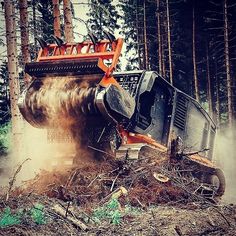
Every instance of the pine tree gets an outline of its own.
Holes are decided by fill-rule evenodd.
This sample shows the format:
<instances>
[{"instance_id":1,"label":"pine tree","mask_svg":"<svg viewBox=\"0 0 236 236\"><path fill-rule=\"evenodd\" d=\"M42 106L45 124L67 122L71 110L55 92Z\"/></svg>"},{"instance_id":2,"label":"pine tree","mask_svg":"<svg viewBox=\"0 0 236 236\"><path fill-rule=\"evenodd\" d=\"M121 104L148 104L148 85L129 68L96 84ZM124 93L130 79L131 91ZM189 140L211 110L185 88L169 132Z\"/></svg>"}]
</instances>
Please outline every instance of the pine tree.
<instances>
[{"instance_id":1,"label":"pine tree","mask_svg":"<svg viewBox=\"0 0 236 236\"><path fill-rule=\"evenodd\" d=\"M7 49L8 69L9 81L10 99L11 113L11 117L13 141L13 145L15 153L18 153L20 149L20 145L21 123L21 116L17 105L17 101L19 96L20 89L19 88L18 67L17 56L16 29L14 5L11 1L5 0L4 3L5 13L6 33Z\"/></svg>"},{"instance_id":2,"label":"pine tree","mask_svg":"<svg viewBox=\"0 0 236 236\"><path fill-rule=\"evenodd\" d=\"M35 0L36 6L38 8L36 8L39 13L39 20L36 16L36 19L32 19L37 23L38 20L39 27L37 30L37 36L41 36L42 37L46 40L47 39L53 34L54 34L53 23L54 23L53 10L53 5L52 0L37 0L36 2Z\"/></svg>"},{"instance_id":3,"label":"pine tree","mask_svg":"<svg viewBox=\"0 0 236 236\"><path fill-rule=\"evenodd\" d=\"M208 105L208 109L209 113L212 117L213 113L213 112L212 108L213 110L212 99L212 86L210 70L210 66L209 51L209 47L207 43L206 48L206 63L207 79L207 91Z\"/></svg>"},{"instance_id":4,"label":"pine tree","mask_svg":"<svg viewBox=\"0 0 236 236\"><path fill-rule=\"evenodd\" d=\"M224 0L224 14L223 12L224 18L224 40L225 58L226 77L227 81L227 88L228 106L228 117L229 127L231 127L232 129L233 121L233 112L232 93L232 82L230 70L230 66L229 49L229 31L228 12L228 5L227 0Z\"/></svg>"},{"instance_id":5,"label":"pine tree","mask_svg":"<svg viewBox=\"0 0 236 236\"><path fill-rule=\"evenodd\" d=\"M169 73L170 83L173 84L173 73L172 56L172 51L171 40L171 36L170 19L170 9L169 11L170 7L169 0L166 0L166 7L167 11L166 9L167 15L167 26L168 42L168 50L169 66Z\"/></svg>"},{"instance_id":6,"label":"pine tree","mask_svg":"<svg viewBox=\"0 0 236 236\"><path fill-rule=\"evenodd\" d=\"M161 26L162 22L161 22L160 5L160 0L157 0L157 8L156 12L157 20L157 30L158 46L158 63L159 73L162 77L163 74L162 69L163 69L162 62L163 64L162 49L162 39Z\"/></svg>"},{"instance_id":7,"label":"pine tree","mask_svg":"<svg viewBox=\"0 0 236 236\"><path fill-rule=\"evenodd\" d=\"M143 37L144 41L143 39L144 47L144 60L145 58L144 63L145 61L144 66L144 67L147 71L149 68L149 57L148 46L147 29L147 24L146 7L146 0L144 0L143 3Z\"/></svg>"},{"instance_id":8,"label":"pine tree","mask_svg":"<svg viewBox=\"0 0 236 236\"><path fill-rule=\"evenodd\" d=\"M9 85L7 63L8 62L4 61L3 62L0 67L0 125L5 125L10 119L10 104L9 89Z\"/></svg>"},{"instance_id":9,"label":"pine tree","mask_svg":"<svg viewBox=\"0 0 236 236\"><path fill-rule=\"evenodd\" d=\"M142 62L140 53L140 49L139 34L140 34L139 27L139 13L137 0L135 1L131 0L127 1L128 0L121 0L119 6L121 10L122 22L123 27L121 27L120 32L124 38L126 45L126 49L125 56L127 60L126 70L132 70L140 68L142 68Z\"/></svg>"},{"instance_id":10,"label":"pine tree","mask_svg":"<svg viewBox=\"0 0 236 236\"><path fill-rule=\"evenodd\" d=\"M64 30L65 38L66 42L74 42L73 28L72 19L72 11L71 4L70 0L63 0L63 4L64 20Z\"/></svg>"},{"instance_id":11,"label":"pine tree","mask_svg":"<svg viewBox=\"0 0 236 236\"><path fill-rule=\"evenodd\" d=\"M28 18L28 4L27 0L19 0L20 21L21 42L21 49L23 65L28 62L30 61L29 42L29 37ZM24 76L24 83L27 85L30 81L30 77L29 75L25 73Z\"/></svg>"},{"instance_id":12,"label":"pine tree","mask_svg":"<svg viewBox=\"0 0 236 236\"><path fill-rule=\"evenodd\" d=\"M210 39L209 52L209 56L211 61L210 66L212 63L212 77L214 78L213 89L213 94L212 98L215 116L219 126L225 127L227 123L231 126L233 122L235 115L236 107L235 96L233 87L235 83L233 79L236 75L236 70L234 69L236 65L236 60L234 59L236 56L236 51L235 47L236 41L236 28L234 22L234 17L236 11L236 7L231 0L223 1L219 2L215 0L210 2L208 10L206 12L205 23L206 21L206 29L208 33Z\"/></svg>"},{"instance_id":13,"label":"pine tree","mask_svg":"<svg viewBox=\"0 0 236 236\"><path fill-rule=\"evenodd\" d=\"M52 0L53 4L53 9L54 25L54 35L60 38L61 38L61 31L60 16L60 1L58 0Z\"/></svg>"},{"instance_id":14,"label":"pine tree","mask_svg":"<svg viewBox=\"0 0 236 236\"><path fill-rule=\"evenodd\" d=\"M198 102L200 101L199 92L198 78L197 74L197 70L196 53L196 35L195 18L195 5L193 2L192 17L193 15L192 20L192 50L193 56L192 54L193 62L193 69L194 75L193 77L194 81L194 85L195 97Z\"/></svg>"},{"instance_id":15,"label":"pine tree","mask_svg":"<svg viewBox=\"0 0 236 236\"><path fill-rule=\"evenodd\" d=\"M89 3L90 8L89 10L88 17L89 15L88 25L93 33L95 33L101 40L103 37L103 30L106 30L112 33L117 29L119 29L118 18L119 20L120 16L116 8L113 4L111 0L90 0Z\"/></svg>"}]
</instances>

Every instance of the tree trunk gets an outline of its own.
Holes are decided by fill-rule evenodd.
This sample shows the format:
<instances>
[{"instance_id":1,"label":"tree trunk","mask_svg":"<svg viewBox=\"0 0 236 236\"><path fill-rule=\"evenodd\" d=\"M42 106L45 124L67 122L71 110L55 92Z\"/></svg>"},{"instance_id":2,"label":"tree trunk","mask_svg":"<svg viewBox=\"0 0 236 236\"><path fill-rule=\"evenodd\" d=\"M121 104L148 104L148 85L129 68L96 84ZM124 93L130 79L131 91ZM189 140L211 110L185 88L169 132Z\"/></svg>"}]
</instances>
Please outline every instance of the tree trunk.
<instances>
[{"instance_id":1,"label":"tree trunk","mask_svg":"<svg viewBox=\"0 0 236 236\"><path fill-rule=\"evenodd\" d=\"M15 16L13 2L8 0L5 0L4 3L5 13L6 35L7 48L8 68L9 79L10 97L11 112L12 130L13 139L12 140L15 154L19 154L20 145L21 123L21 117L17 104L17 102L20 90L19 89L19 82L17 66L17 50L16 37L15 20Z\"/></svg>"},{"instance_id":2,"label":"tree trunk","mask_svg":"<svg viewBox=\"0 0 236 236\"><path fill-rule=\"evenodd\" d=\"M160 15L160 0L157 0L157 25L158 41L158 58L159 64L158 66L159 70L159 74L162 76L163 75L162 70L162 47L161 32L161 23L160 18L161 20Z\"/></svg>"},{"instance_id":3,"label":"tree trunk","mask_svg":"<svg viewBox=\"0 0 236 236\"><path fill-rule=\"evenodd\" d=\"M28 4L27 0L19 0L20 21L21 40L21 49L22 53L23 65L24 65L28 62L30 62L29 42L29 37L28 18L28 13L27 8L28 10ZM31 77L26 73L24 73L24 80L26 86L30 81Z\"/></svg>"},{"instance_id":4,"label":"tree trunk","mask_svg":"<svg viewBox=\"0 0 236 236\"><path fill-rule=\"evenodd\" d=\"M169 0L166 0L167 20L167 27L168 43L168 49L169 65L169 73L170 83L173 84L173 76L172 61L172 57L171 42L171 37L170 24L170 20L169 5Z\"/></svg>"},{"instance_id":5,"label":"tree trunk","mask_svg":"<svg viewBox=\"0 0 236 236\"><path fill-rule=\"evenodd\" d=\"M192 46L193 60L193 64L194 80L194 85L195 93L195 97L198 102L200 101L199 94L199 90L197 74L196 57L196 51L195 46L196 48L195 41L195 9L193 5L192 23Z\"/></svg>"},{"instance_id":6,"label":"tree trunk","mask_svg":"<svg viewBox=\"0 0 236 236\"><path fill-rule=\"evenodd\" d=\"M66 42L74 42L73 30L72 17L71 3L70 0L63 0L63 4L64 18L64 25L65 29L64 30Z\"/></svg>"},{"instance_id":7,"label":"tree trunk","mask_svg":"<svg viewBox=\"0 0 236 236\"><path fill-rule=\"evenodd\" d=\"M213 113L212 110L212 93L211 82L210 71L209 56L209 52L208 45L207 43L206 50L206 65L207 69L206 67L207 73L207 91L208 99L209 113L211 117Z\"/></svg>"},{"instance_id":8,"label":"tree trunk","mask_svg":"<svg viewBox=\"0 0 236 236\"><path fill-rule=\"evenodd\" d=\"M60 17L59 0L54 0L52 1L53 3L53 8L54 24L54 35L60 38L61 38Z\"/></svg>"},{"instance_id":9,"label":"tree trunk","mask_svg":"<svg viewBox=\"0 0 236 236\"><path fill-rule=\"evenodd\" d=\"M144 24L143 22L144 30L144 47L145 63L145 69L148 70L149 68L148 53L147 38L147 29L146 14L146 0L144 0L143 3L143 10L144 16L143 14L144 20Z\"/></svg>"},{"instance_id":10,"label":"tree trunk","mask_svg":"<svg viewBox=\"0 0 236 236\"><path fill-rule=\"evenodd\" d=\"M161 48L162 52L162 74L165 79L166 77L166 63L165 65L166 61L165 50L165 45L166 44L162 43L162 50ZM164 42L165 38L164 40L164 36L162 36L162 42Z\"/></svg>"},{"instance_id":11,"label":"tree trunk","mask_svg":"<svg viewBox=\"0 0 236 236\"><path fill-rule=\"evenodd\" d=\"M215 61L215 76L216 92L216 123L218 127L219 129L220 127L220 105L219 90L219 83L217 71L217 64Z\"/></svg>"},{"instance_id":12,"label":"tree trunk","mask_svg":"<svg viewBox=\"0 0 236 236\"><path fill-rule=\"evenodd\" d=\"M32 12L33 24L33 28L34 44L34 56L36 59L37 55L37 43L36 39L37 35L36 24L36 0L32 0Z\"/></svg>"},{"instance_id":13,"label":"tree trunk","mask_svg":"<svg viewBox=\"0 0 236 236\"><path fill-rule=\"evenodd\" d=\"M138 3L136 3L136 30L137 38L136 36L137 43L137 47L138 61L139 69L142 69L141 60L140 51L139 36L139 27L138 12Z\"/></svg>"},{"instance_id":14,"label":"tree trunk","mask_svg":"<svg viewBox=\"0 0 236 236\"><path fill-rule=\"evenodd\" d=\"M227 87L228 105L228 117L229 127L232 127L233 121L233 115L232 98L232 81L230 73L230 68L229 49L229 32L228 19L228 15L227 8L228 8L227 4L227 0L224 0L224 41L225 59L226 75L227 83Z\"/></svg>"}]
</instances>

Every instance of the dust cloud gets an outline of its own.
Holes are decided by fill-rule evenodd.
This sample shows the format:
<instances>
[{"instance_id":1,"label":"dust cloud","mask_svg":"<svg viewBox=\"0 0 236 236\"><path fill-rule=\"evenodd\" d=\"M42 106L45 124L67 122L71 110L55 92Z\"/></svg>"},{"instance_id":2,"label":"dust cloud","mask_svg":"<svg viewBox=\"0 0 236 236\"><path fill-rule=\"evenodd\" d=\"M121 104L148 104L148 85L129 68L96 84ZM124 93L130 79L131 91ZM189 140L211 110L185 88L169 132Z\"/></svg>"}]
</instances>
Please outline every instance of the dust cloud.
<instances>
[{"instance_id":1,"label":"dust cloud","mask_svg":"<svg viewBox=\"0 0 236 236\"><path fill-rule=\"evenodd\" d=\"M25 99L24 116L28 122L34 126L43 127L49 127L56 126L68 128L74 124L82 124L84 121L84 114L88 108L93 109L94 96L96 88L95 86L88 82L88 80L82 78L64 77L55 77L51 78L49 77L35 80L28 90Z\"/></svg>"},{"instance_id":2,"label":"dust cloud","mask_svg":"<svg viewBox=\"0 0 236 236\"><path fill-rule=\"evenodd\" d=\"M22 132L19 136L20 138L20 146L16 153L15 147L11 145L8 156L1 158L0 169L1 169L0 178L0 186L7 186L10 180L14 175L19 166L24 162L18 174L14 183L14 186L24 185L24 181L32 179L43 170L50 171L59 170L63 171L73 166L73 162L77 155L76 148L78 145L71 135L69 130L63 129L41 129L35 128L28 124L29 123L24 122Z\"/></svg>"},{"instance_id":3,"label":"dust cloud","mask_svg":"<svg viewBox=\"0 0 236 236\"><path fill-rule=\"evenodd\" d=\"M12 154L7 159L9 160L5 164L6 179L12 176L18 164L29 158L30 160L24 163L21 170L17 176L17 184L25 180L31 179L42 170L64 169L68 166L74 166L72 164L83 165L93 160L94 151L88 149L87 144L88 139L86 129L86 117L84 111L94 100L95 86L88 82L77 78L54 77L52 78L45 78L34 82L28 91L26 97L23 117L31 124L24 122L20 136L20 149L18 153Z\"/></svg>"},{"instance_id":4,"label":"dust cloud","mask_svg":"<svg viewBox=\"0 0 236 236\"><path fill-rule=\"evenodd\" d=\"M214 155L218 166L223 169L225 175L226 181L226 191L223 197L222 196L222 200L228 203L236 203L236 153L235 149L236 145L236 129L235 127L231 129L227 128L217 133L215 145L215 150Z\"/></svg>"}]
</instances>

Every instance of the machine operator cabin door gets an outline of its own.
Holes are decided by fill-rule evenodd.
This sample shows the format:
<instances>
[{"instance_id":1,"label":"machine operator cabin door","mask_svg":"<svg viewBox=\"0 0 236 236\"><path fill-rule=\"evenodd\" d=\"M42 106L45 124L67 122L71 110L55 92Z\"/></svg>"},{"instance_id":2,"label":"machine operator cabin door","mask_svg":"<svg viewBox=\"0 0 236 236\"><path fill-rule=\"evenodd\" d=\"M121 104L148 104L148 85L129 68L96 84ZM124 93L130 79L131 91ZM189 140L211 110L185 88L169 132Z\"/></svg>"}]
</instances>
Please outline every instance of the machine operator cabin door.
<instances>
[{"instance_id":1,"label":"machine operator cabin door","mask_svg":"<svg viewBox=\"0 0 236 236\"><path fill-rule=\"evenodd\" d=\"M168 128L170 124L169 119L169 114L171 113L170 104L170 93L166 85L161 83L158 81L158 77L151 90L152 91L146 91L140 95L139 102L140 111L139 114L138 122L137 126L145 132L141 132L149 135L158 142L163 144L167 143L168 132Z\"/></svg>"}]
</instances>

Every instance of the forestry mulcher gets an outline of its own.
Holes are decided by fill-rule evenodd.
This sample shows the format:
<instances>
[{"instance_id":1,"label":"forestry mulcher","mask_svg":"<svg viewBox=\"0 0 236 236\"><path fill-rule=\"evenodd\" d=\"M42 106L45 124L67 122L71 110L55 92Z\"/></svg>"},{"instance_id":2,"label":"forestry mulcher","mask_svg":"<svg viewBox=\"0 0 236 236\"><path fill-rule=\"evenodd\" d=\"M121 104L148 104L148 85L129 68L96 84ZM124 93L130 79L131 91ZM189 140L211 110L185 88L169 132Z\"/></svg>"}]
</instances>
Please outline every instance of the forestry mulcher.
<instances>
[{"instance_id":1,"label":"forestry mulcher","mask_svg":"<svg viewBox=\"0 0 236 236\"><path fill-rule=\"evenodd\" d=\"M62 101L62 108L74 116L78 115L78 120L81 115L86 118L86 127L81 135L81 141L86 136L86 145L97 150L107 150L109 145L110 153L117 158L122 156L130 159L139 157L143 150L147 153L168 153L169 159L178 162L185 156L191 164L198 167L193 175L205 183L214 184L218 196L224 195L225 187L225 180L223 172L212 163L214 142L216 131L216 125L207 113L197 101L171 85L156 72L143 70L119 72L114 72L121 52L123 41L121 37L117 39L108 32L104 32L105 40L98 40L94 34L89 34L90 39L79 43L64 43L60 38L52 36L55 43L49 44L38 38L41 47L36 62L26 63L25 72L32 76L32 81L26 90L21 95L19 99L19 108L24 118L32 125L36 127L43 127L48 125L48 116L40 101L35 102L34 97L40 90L45 80L70 78L65 84L66 92L72 87L76 91L66 106ZM76 100L76 96L80 96L83 92L82 100ZM81 86L82 81L86 81L86 86Z\"/></svg>"}]
</instances>

